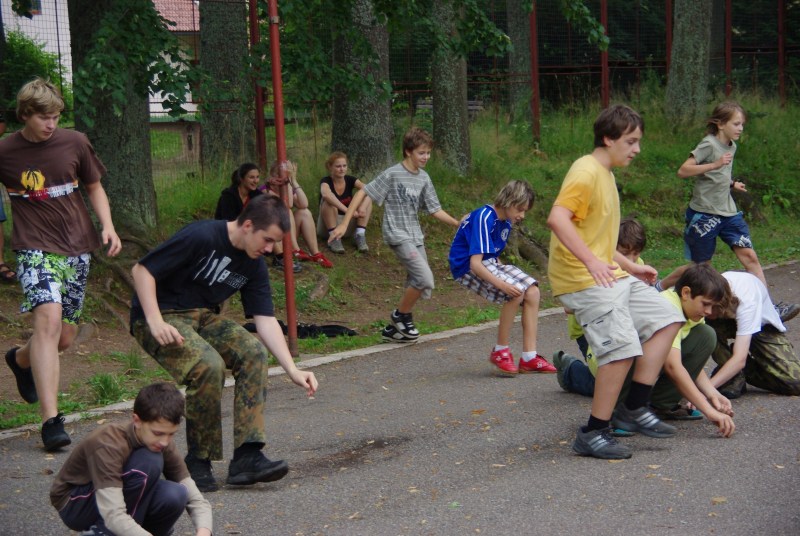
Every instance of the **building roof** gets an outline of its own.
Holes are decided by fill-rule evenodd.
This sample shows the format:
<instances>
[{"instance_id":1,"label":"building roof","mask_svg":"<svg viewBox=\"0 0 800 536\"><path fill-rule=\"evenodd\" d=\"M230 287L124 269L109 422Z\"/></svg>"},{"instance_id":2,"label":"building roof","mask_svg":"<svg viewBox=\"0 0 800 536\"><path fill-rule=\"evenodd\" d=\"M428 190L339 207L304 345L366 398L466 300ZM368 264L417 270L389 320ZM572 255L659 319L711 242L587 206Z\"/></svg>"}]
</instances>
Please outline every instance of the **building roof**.
<instances>
[{"instance_id":1,"label":"building roof","mask_svg":"<svg viewBox=\"0 0 800 536\"><path fill-rule=\"evenodd\" d=\"M169 26L170 30L174 32L199 32L199 14L198 3L194 0L154 0L154 4L158 12L166 19L177 24L174 26Z\"/></svg>"}]
</instances>

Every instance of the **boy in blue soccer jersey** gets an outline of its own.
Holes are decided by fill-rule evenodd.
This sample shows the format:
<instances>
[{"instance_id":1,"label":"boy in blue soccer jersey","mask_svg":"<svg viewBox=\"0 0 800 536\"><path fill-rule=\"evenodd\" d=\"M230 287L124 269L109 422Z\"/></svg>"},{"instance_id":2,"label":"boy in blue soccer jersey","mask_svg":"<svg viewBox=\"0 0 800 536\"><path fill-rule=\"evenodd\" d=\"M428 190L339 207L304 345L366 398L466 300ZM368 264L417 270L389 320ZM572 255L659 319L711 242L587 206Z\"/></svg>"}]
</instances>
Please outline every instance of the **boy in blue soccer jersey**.
<instances>
[{"instance_id":1,"label":"boy in blue soccer jersey","mask_svg":"<svg viewBox=\"0 0 800 536\"><path fill-rule=\"evenodd\" d=\"M498 258L505 247L513 224L521 222L527 212L532 206L536 195L527 182L514 180L504 186L492 205L486 205L471 212L461 223L451 246L449 257L450 270L455 280L490 301L502 305L497 342L489 357L490 362L504 375L515 375L519 373L553 373L557 370L545 359L537 354L536 347L540 293L535 279L515 266L501 264ZM511 327L520 304L522 307L523 350L519 365L515 364L509 345Z\"/></svg>"}]
</instances>

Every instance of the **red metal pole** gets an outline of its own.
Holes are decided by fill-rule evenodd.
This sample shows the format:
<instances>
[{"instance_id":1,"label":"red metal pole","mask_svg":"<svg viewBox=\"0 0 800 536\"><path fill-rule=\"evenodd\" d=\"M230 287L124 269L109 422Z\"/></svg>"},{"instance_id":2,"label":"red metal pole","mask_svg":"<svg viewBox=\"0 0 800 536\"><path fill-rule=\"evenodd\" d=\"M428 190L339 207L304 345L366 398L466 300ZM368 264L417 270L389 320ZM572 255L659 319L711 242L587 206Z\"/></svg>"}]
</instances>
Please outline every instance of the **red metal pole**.
<instances>
[{"instance_id":1,"label":"red metal pole","mask_svg":"<svg viewBox=\"0 0 800 536\"><path fill-rule=\"evenodd\" d=\"M671 53L673 34L673 13L672 0L666 0L665 5L665 15L666 37L665 79L668 79L671 61Z\"/></svg>"},{"instance_id":2,"label":"red metal pole","mask_svg":"<svg viewBox=\"0 0 800 536\"><path fill-rule=\"evenodd\" d=\"M732 0L726 0L725 11L725 70L726 78L725 93L726 97L729 96L732 90L732 8Z\"/></svg>"},{"instance_id":3,"label":"red metal pole","mask_svg":"<svg viewBox=\"0 0 800 536\"><path fill-rule=\"evenodd\" d=\"M609 107L610 98L609 75L608 54L607 50L601 52L601 96L603 109ZM608 34L607 0L601 0L601 12L600 16L602 25L604 29L604 33Z\"/></svg>"},{"instance_id":4,"label":"red metal pole","mask_svg":"<svg viewBox=\"0 0 800 536\"><path fill-rule=\"evenodd\" d=\"M263 89L259 83L258 79L254 77L255 103L256 146L260 168L266 171L267 167L266 146L264 108L264 96ZM251 49L259 43L260 37L257 2L256 0L249 0L249 15L250 39Z\"/></svg>"},{"instance_id":5,"label":"red metal pole","mask_svg":"<svg viewBox=\"0 0 800 536\"><path fill-rule=\"evenodd\" d=\"M277 0L268 0L269 31L271 66L273 86L273 101L276 139L277 161L283 163L287 161L282 86L279 35L279 19L277 7ZM289 350L295 358L298 354L295 292L291 238L288 232L283 237L283 254L285 286ZM288 207L288 184L284 184L281 194ZM281 169L282 176L286 176L286 169Z\"/></svg>"},{"instance_id":6,"label":"red metal pole","mask_svg":"<svg viewBox=\"0 0 800 536\"><path fill-rule=\"evenodd\" d=\"M778 0L778 77L779 95L781 107L785 107L786 101L785 76L785 0Z\"/></svg>"},{"instance_id":7,"label":"red metal pole","mask_svg":"<svg viewBox=\"0 0 800 536\"><path fill-rule=\"evenodd\" d=\"M541 140L541 118L539 80L538 32L536 10L536 0L532 0L532 11L529 16L530 38L531 76L531 83L532 97L531 102L532 124L532 129L534 144Z\"/></svg>"}]
</instances>

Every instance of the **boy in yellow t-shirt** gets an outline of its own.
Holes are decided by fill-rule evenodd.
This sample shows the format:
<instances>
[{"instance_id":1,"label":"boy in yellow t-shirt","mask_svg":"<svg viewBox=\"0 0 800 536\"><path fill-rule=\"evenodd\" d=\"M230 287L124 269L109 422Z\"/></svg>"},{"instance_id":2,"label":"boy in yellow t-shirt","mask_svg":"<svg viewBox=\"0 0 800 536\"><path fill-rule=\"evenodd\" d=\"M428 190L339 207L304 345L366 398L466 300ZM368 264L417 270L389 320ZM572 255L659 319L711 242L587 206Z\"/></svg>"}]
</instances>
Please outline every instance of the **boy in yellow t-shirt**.
<instances>
[{"instance_id":1,"label":"boy in yellow t-shirt","mask_svg":"<svg viewBox=\"0 0 800 536\"><path fill-rule=\"evenodd\" d=\"M573 310L596 354L598 362L598 373L589 420L578 431L572 447L577 454L605 459L623 459L631 457L632 451L612 437L610 426L613 413L616 426L657 438L672 437L677 430L656 417L647 407L651 390L657 379L673 341L684 321L683 317L649 285L655 281L656 272L651 267L636 265L616 251L619 228L619 198L612 169L627 166L639 152L645 124L640 115L625 105L615 105L601 112L594 123L594 148L591 153L575 161L567 174L547 220L552 231L548 271L553 293L565 307ZM614 409L624 381L635 360L636 364L626 399Z\"/></svg>"}]
</instances>

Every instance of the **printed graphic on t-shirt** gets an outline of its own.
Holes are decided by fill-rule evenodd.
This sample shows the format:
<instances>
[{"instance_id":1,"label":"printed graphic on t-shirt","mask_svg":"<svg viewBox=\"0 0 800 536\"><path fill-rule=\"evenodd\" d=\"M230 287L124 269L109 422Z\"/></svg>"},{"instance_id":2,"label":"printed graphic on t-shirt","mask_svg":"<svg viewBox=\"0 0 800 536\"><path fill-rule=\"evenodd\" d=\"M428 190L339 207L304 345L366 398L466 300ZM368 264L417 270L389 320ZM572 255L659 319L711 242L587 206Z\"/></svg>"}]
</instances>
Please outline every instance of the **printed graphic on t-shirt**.
<instances>
[{"instance_id":1,"label":"printed graphic on t-shirt","mask_svg":"<svg viewBox=\"0 0 800 536\"><path fill-rule=\"evenodd\" d=\"M47 180L42 171L31 166L22 173L20 182L24 189L22 194L13 191L9 191L9 195L21 195L21 197L34 201L49 199L68 195L78 189L78 182L76 181L46 188L44 186Z\"/></svg>"},{"instance_id":2,"label":"printed graphic on t-shirt","mask_svg":"<svg viewBox=\"0 0 800 536\"><path fill-rule=\"evenodd\" d=\"M418 190L412 189L406 185L402 184L398 184L397 188L398 196L401 202L410 204L412 206L416 209L418 208L419 195L420 193Z\"/></svg>"},{"instance_id":3,"label":"printed graphic on t-shirt","mask_svg":"<svg viewBox=\"0 0 800 536\"><path fill-rule=\"evenodd\" d=\"M243 287L247 282L247 278L239 274L233 273L225 268L231 263L232 259L226 255L218 254L215 249L207 256L202 258L199 267L192 280L199 280L207 283L209 287L215 284L224 284L232 288L237 290Z\"/></svg>"}]
</instances>

